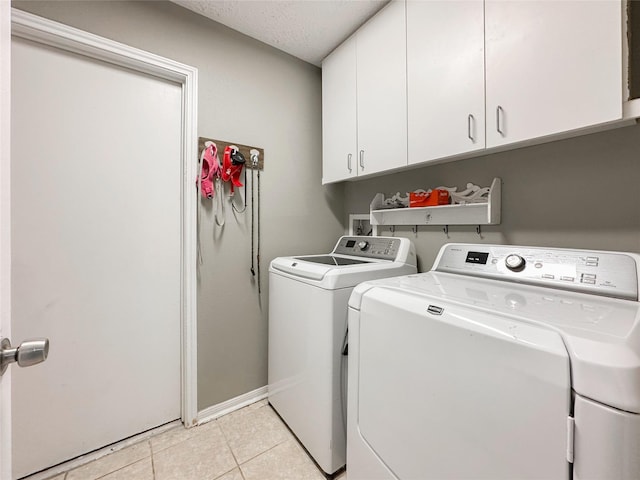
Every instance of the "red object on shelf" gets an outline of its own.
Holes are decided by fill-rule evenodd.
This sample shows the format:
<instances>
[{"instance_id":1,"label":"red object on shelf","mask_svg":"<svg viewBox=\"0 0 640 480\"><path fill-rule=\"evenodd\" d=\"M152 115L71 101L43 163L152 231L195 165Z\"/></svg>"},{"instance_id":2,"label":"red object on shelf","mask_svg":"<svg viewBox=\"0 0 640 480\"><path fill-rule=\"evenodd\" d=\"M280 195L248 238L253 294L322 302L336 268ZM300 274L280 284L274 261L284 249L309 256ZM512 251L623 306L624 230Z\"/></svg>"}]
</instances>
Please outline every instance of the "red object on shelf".
<instances>
[{"instance_id":1,"label":"red object on shelf","mask_svg":"<svg viewBox=\"0 0 640 480\"><path fill-rule=\"evenodd\" d=\"M410 198L410 207L422 207L444 205L449 205L450 197L448 190L436 189L429 192L410 192L409 196Z\"/></svg>"}]
</instances>

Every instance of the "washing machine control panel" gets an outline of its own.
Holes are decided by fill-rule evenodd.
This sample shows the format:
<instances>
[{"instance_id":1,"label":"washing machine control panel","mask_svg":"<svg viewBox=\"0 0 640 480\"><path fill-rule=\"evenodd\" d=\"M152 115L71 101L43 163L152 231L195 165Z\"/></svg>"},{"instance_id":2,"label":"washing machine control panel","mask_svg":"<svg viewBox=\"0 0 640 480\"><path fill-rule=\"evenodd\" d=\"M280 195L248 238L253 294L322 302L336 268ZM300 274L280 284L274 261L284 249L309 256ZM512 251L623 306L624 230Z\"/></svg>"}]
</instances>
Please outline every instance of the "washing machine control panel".
<instances>
[{"instance_id":1,"label":"washing machine control panel","mask_svg":"<svg viewBox=\"0 0 640 480\"><path fill-rule=\"evenodd\" d=\"M392 261L396 259L400 250L401 238L383 237L357 236L346 236L341 238L332 253L337 254L383 259Z\"/></svg>"},{"instance_id":2,"label":"washing machine control panel","mask_svg":"<svg viewBox=\"0 0 640 480\"><path fill-rule=\"evenodd\" d=\"M434 270L538 285L634 300L638 300L638 287L637 258L626 253L531 247L454 244L448 244L442 248L434 266Z\"/></svg>"}]
</instances>

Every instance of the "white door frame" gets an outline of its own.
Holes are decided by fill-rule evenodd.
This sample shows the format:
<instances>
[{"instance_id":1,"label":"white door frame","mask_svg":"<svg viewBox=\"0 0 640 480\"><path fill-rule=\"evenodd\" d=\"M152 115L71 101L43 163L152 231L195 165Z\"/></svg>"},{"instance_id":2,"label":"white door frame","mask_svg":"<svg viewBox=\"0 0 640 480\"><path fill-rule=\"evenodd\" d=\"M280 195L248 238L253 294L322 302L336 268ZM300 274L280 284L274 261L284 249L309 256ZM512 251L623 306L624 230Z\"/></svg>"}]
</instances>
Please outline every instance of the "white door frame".
<instances>
[{"instance_id":1,"label":"white door frame","mask_svg":"<svg viewBox=\"0 0 640 480\"><path fill-rule=\"evenodd\" d=\"M197 308L196 245L196 193L194 189L194 180L197 174L197 99L198 69L150 53L16 9L11 10L11 35L89 57L180 84L182 88L181 159L181 319L181 418L184 425L190 427L197 424ZM4 187L7 181L3 179L2 208L6 208ZM2 139L6 139L4 129Z\"/></svg>"},{"instance_id":2,"label":"white door frame","mask_svg":"<svg viewBox=\"0 0 640 480\"><path fill-rule=\"evenodd\" d=\"M0 336L10 337L11 293L11 249L10 166L10 124L11 98L10 85L11 76L10 72L11 58L11 7L10 1L0 0ZM9 368L0 381L0 480L11 480L11 474L11 373Z\"/></svg>"}]
</instances>

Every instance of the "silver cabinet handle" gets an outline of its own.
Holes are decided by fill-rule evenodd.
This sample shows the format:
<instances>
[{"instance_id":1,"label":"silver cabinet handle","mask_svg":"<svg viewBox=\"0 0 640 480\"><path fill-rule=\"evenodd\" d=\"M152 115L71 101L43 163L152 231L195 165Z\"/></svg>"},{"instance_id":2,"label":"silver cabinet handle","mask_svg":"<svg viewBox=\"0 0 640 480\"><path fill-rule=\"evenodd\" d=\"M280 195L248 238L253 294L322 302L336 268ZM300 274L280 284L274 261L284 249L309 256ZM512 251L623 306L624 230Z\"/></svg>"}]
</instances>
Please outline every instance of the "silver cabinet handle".
<instances>
[{"instance_id":1,"label":"silver cabinet handle","mask_svg":"<svg viewBox=\"0 0 640 480\"><path fill-rule=\"evenodd\" d=\"M502 135L504 135L501 124L501 118L504 112L502 107L501 106L497 106L496 111L496 126L497 132L501 134Z\"/></svg>"},{"instance_id":2,"label":"silver cabinet handle","mask_svg":"<svg viewBox=\"0 0 640 480\"><path fill-rule=\"evenodd\" d=\"M352 172L352 168L351 163L352 159L352 155L350 152L347 157L348 162L347 163L348 168L349 172Z\"/></svg>"},{"instance_id":3,"label":"silver cabinet handle","mask_svg":"<svg viewBox=\"0 0 640 480\"><path fill-rule=\"evenodd\" d=\"M474 116L471 114L469 114L468 117L468 137L473 143L474 141L474 139L472 131L472 124L474 120Z\"/></svg>"},{"instance_id":4,"label":"silver cabinet handle","mask_svg":"<svg viewBox=\"0 0 640 480\"><path fill-rule=\"evenodd\" d=\"M359 155L359 164L362 169L364 169L364 150L360 150Z\"/></svg>"},{"instance_id":5,"label":"silver cabinet handle","mask_svg":"<svg viewBox=\"0 0 640 480\"><path fill-rule=\"evenodd\" d=\"M49 345L49 340L45 338L33 339L27 340L23 342L16 348L12 348L9 339L3 338L0 343L0 376L5 372L9 364L17 362L19 366L24 367L31 366L45 361L48 357Z\"/></svg>"}]
</instances>

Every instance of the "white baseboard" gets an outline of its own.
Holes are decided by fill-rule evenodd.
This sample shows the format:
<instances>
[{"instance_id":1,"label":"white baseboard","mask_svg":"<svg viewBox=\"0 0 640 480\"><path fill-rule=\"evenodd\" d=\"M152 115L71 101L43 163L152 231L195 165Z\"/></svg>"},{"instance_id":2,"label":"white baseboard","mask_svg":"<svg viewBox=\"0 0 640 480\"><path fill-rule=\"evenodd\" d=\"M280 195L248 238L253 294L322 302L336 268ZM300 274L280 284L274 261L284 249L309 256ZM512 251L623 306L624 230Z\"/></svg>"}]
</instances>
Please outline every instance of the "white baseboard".
<instances>
[{"instance_id":1,"label":"white baseboard","mask_svg":"<svg viewBox=\"0 0 640 480\"><path fill-rule=\"evenodd\" d=\"M210 421L237 410L244 407L261 400L267 398L268 391L267 386L264 386L221 403L212 406L198 412L197 423L199 425Z\"/></svg>"}]
</instances>

